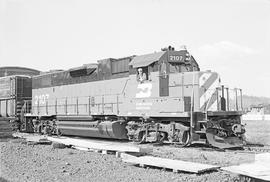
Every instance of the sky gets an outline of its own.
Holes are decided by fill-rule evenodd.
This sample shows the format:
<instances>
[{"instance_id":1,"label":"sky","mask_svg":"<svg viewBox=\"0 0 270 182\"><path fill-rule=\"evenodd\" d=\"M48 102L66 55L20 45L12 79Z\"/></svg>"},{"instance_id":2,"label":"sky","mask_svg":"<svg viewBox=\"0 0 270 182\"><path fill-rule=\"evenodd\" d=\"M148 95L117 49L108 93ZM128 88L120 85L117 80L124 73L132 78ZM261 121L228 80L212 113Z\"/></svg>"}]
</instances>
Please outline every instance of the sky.
<instances>
[{"instance_id":1,"label":"sky","mask_svg":"<svg viewBox=\"0 0 270 182\"><path fill-rule=\"evenodd\" d=\"M270 0L137 0L4 0L0 0L0 66L22 66L45 71L57 69L67 69L80 66L87 63L95 62L100 59L111 58L119 58L128 56L145 54L157 51L164 47L171 45L178 49L184 44L200 65L201 70L211 70L219 73L224 84L232 87L242 88L244 94L270 97Z\"/></svg>"}]
</instances>

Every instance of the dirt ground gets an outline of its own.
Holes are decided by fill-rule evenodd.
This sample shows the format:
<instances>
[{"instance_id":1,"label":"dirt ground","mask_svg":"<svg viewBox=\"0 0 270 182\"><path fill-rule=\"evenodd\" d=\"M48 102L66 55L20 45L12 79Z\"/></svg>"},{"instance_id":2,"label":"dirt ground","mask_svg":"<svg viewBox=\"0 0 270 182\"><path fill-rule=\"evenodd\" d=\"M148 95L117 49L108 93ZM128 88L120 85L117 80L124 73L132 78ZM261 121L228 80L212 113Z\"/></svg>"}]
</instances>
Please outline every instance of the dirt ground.
<instances>
[{"instance_id":1,"label":"dirt ground","mask_svg":"<svg viewBox=\"0 0 270 182\"><path fill-rule=\"evenodd\" d=\"M220 181L239 181L239 176L220 170L199 174L200 175L182 172L178 173L174 173L171 171L152 167L142 168L122 162L120 158L116 158L115 155L104 155L99 153L82 151L69 148L61 149L56 149L49 145L28 145L23 139L15 139L10 137L11 132L7 131L0 136L0 181L20 182L23 181L73 181L71 182L80 181L164 181L211 181L215 182ZM167 145L165 146L153 146L154 151L150 155L173 159L197 162L222 166L227 166L254 161L254 153L235 151L218 151L208 148L181 148Z\"/></svg>"},{"instance_id":2,"label":"dirt ground","mask_svg":"<svg viewBox=\"0 0 270 182\"><path fill-rule=\"evenodd\" d=\"M234 181L238 178L236 176L222 171L217 171L205 173L200 175L185 173L174 173L170 171L165 171L161 169L147 168L142 168L127 164L122 162L120 158L117 158L113 155L104 155L99 153L89 152L66 148L64 149L53 149L51 145L31 145L23 144L20 139L10 139L12 140L0 142L1 152L1 165L0 176L7 181ZM175 158L181 158L182 154L187 154L183 157L188 160L188 155L192 157L193 161L204 161L205 156L201 155L196 149L176 149L172 150L168 153L167 149L160 149L159 147L154 150L155 155L171 157L172 154ZM216 155L216 161L214 158L208 163L213 163L222 161L218 155ZM234 157L241 162L242 157ZM207 157L210 157L210 154L203 154ZM197 156L193 156L194 152ZM225 160L229 162L231 160Z\"/></svg>"}]
</instances>

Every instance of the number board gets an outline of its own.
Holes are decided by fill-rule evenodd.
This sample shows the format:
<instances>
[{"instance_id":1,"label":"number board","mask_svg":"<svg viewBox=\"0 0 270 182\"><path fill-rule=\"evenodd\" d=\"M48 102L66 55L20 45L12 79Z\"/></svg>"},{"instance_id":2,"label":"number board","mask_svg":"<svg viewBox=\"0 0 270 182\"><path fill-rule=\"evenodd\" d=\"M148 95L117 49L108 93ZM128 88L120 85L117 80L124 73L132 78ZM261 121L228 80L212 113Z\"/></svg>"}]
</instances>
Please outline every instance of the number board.
<instances>
[{"instance_id":1,"label":"number board","mask_svg":"<svg viewBox=\"0 0 270 182\"><path fill-rule=\"evenodd\" d=\"M169 55L169 62L183 62L184 60L184 56L182 55Z\"/></svg>"}]
</instances>

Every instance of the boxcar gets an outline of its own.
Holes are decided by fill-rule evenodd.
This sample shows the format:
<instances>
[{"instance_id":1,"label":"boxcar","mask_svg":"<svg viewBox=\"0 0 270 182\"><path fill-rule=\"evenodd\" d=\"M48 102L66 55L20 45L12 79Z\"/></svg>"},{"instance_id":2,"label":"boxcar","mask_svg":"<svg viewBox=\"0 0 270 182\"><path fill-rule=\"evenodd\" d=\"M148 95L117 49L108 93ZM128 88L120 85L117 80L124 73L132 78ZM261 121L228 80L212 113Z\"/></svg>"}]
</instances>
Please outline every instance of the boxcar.
<instances>
[{"instance_id":1,"label":"boxcar","mask_svg":"<svg viewBox=\"0 0 270 182\"><path fill-rule=\"evenodd\" d=\"M31 77L22 75L12 75L14 76L1 77L0 80L0 119L5 120L9 120L14 121L19 119L23 105L27 100L31 100L32 96L32 81Z\"/></svg>"}]
</instances>

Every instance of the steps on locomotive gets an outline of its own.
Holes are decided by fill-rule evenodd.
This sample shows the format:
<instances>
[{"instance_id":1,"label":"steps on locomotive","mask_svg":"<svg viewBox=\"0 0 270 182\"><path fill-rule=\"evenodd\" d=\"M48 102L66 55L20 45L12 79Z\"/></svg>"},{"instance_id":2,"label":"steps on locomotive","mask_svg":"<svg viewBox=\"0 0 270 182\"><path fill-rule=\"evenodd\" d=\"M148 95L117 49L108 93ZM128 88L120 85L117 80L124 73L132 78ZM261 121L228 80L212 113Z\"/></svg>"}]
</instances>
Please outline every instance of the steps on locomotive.
<instances>
[{"instance_id":1,"label":"steps on locomotive","mask_svg":"<svg viewBox=\"0 0 270 182\"><path fill-rule=\"evenodd\" d=\"M196 141L192 141L192 144L206 144L207 142L207 140L205 139L200 139Z\"/></svg>"},{"instance_id":2,"label":"steps on locomotive","mask_svg":"<svg viewBox=\"0 0 270 182\"><path fill-rule=\"evenodd\" d=\"M196 122L200 125L200 129L199 130L195 130L194 133L197 136L193 138L191 144L207 144L206 133L206 128L202 126L202 124L206 124L207 122L207 120L200 120Z\"/></svg>"},{"instance_id":3,"label":"steps on locomotive","mask_svg":"<svg viewBox=\"0 0 270 182\"><path fill-rule=\"evenodd\" d=\"M206 130L204 129L196 131L195 132L195 133L200 134L205 134L206 132Z\"/></svg>"},{"instance_id":4,"label":"steps on locomotive","mask_svg":"<svg viewBox=\"0 0 270 182\"><path fill-rule=\"evenodd\" d=\"M198 120L200 121L196 121L199 123L207 123L207 120Z\"/></svg>"},{"instance_id":5,"label":"steps on locomotive","mask_svg":"<svg viewBox=\"0 0 270 182\"><path fill-rule=\"evenodd\" d=\"M25 101L17 101L16 108L17 114L16 112L17 116L20 115L22 111L26 113L29 113L31 108L32 103L31 102L27 102L25 106Z\"/></svg>"},{"instance_id":6,"label":"steps on locomotive","mask_svg":"<svg viewBox=\"0 0 270 182\"><path fill-rule=\"evenodd\" d=\"M20 115L23 108L24 101L17 101L16 104L16 115L19 116Z\"/></svg>"}]
</instances>

